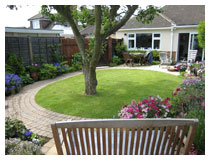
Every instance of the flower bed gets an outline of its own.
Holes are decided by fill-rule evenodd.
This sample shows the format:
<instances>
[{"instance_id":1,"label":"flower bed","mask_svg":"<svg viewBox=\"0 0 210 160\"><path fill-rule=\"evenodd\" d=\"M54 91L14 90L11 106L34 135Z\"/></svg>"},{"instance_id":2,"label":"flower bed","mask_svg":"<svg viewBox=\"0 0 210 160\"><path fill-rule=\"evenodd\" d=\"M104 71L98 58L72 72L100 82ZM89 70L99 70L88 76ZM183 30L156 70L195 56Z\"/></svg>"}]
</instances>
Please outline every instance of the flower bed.
<instances>
[{"instance_id":1,"label":"flower bed","mask_svg":"<svg viewBox=\"0 0 210 160\"><path fill-rule=\"evenodd\" d=\"M163 99L159 96L155 97L151 97L147 99L145 99L140 102L136 103L136 102L134 99L131 103L131 105L128 105L122 106L122 109L118 115L121 118L127 119L132 118L160 118L167 117L168 113L169 113L169 109L171 105L169 102L170 98L167 98L163 100L161 100Z\"/></svg>"},{"instance_id":2,"label":"flower bed","mask_svg":"<svg viewBox=\"0 0 210 160\"><path fill-rule=\"evenodd\" d=\"M36 154L40 154L40 149L43 144L46 143L47 139L41 137L36 135L36 134L26 128L22 121L15 119L11 119L7 117L6 116L5 127L5 137L6 141L5 146L5 154L17 155L26 154L32 155Z\"/></svg>"},{"instance_id":3,"label":"flower bed","mask_svg":"<svg viewBox=\"0 0 210 160\"><path fill-rule=\"evenodd\" d=\"M17 93L17 91L18 93L21 86L22 82L22 81L20 77L18 75L9 73L5 73L5 94L8 95L9 95L13 92Z\"/></svg>"}]
</instances>

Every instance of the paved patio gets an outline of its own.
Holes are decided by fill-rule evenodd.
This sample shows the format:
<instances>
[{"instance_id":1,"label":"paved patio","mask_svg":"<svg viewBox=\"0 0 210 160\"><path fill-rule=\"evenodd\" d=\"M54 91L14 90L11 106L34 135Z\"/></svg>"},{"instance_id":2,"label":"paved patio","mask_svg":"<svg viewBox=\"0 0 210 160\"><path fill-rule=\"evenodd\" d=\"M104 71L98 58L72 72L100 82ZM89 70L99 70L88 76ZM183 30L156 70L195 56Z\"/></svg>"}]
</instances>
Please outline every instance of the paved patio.
<instances>
[{"instance_id":1,"label":"paved patio","mask_svg":"<svg viewBox=\"0 0 210 160\"><path fill-rule=\"evenodd\" d=\"M50 138L51 140L42 147L42 152L45 154L56 154L52 133L51 131L50 124L56 122L56 121L77 120L84 120L89 118L84 118L73 116L66 115L54 112L41 107L35 102L35 96L38 91L42 88L51 83L71 77L82 73L80 72L73 72L75 73L70 73L62 75L53 79L52 79L41 81L36 82L30 85L25 86L19 93L11 96L7 97L5 102L6 108L5 112L6 116L16 118L23 121L27 128L31 129L31 131L39 135ZM151 70L156 71L163 72L175 75L179 75L179 73L177 72L171 72L167 71L167 67L163 66L159 67L159 65L134 67L130 67L123 65L122 66L114 67L99 67L96 69L138 69Z\"/></svg>"}]
</instances>

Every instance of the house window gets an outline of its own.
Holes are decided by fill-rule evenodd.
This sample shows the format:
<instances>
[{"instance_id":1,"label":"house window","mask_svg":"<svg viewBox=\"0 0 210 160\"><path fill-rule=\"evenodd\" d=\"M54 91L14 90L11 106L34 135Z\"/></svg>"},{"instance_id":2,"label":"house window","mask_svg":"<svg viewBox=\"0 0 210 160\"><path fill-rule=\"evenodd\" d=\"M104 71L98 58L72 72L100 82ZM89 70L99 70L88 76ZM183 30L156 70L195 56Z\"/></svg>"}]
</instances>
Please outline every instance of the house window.
<instances>
[{"instance_id":1,"label":"house window","mask_svg":"<svg viewBox=\"0 0 210 160\"><path fill-rule=\"evenodd\" d=\"M198 47L198 41L197 34L192 34L191 37L190 50L198 50L199 45Z\"/></svg>"},{"instance_id":2,"label":"house window","mask_svg":"<svg viewBox=\"0 0 210 160\"><path fill-rule=\"evenodd\" d=\"M40 25L39 20L34 20L33 22L32 20L33 29L39 29L40 27Z\"/></svg>"},{"instance_id":3,"label":"house window","mask_svg":"<svg viewBox=\"0 0 210 160\"><path fill-rule=\"evenodd\" d=\"M130 49L134 49L135 47L135 34L128 34L128 48Z\"/></svg>"},{"instance_id":4,"label":"house window","mask_svg":"<svg viewBox=\"0 0 210 160\"><path fill-rule=\"evenodd\" d=\"M160 49L160 34L155 33L154 35L153 33L153 47L152 48L156 50Z\"/></svg>"},{"instance_id":5,"label":"house window","mask_svg":"<svg viewBox=\"0 0 210 160\"><path fill-rule=\"evenodd\" d=\"M128 34L128 49L141 49L145 50L150 49L154 49L159 50L160 48L160 34L158 33L137 33L135 34Z\"/></svg>"}]
</instances>

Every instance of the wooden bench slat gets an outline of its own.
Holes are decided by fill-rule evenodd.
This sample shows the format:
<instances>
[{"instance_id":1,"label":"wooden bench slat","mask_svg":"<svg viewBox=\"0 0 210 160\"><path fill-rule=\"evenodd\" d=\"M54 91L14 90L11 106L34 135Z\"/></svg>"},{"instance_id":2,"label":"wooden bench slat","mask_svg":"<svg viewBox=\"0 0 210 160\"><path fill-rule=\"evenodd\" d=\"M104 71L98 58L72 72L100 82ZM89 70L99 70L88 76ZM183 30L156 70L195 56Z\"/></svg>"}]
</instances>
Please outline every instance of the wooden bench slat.
<instances>
[{"instance_id":1,"label":"wooden bench slat","mask_svg":"<svg viewBox=\"0 0 210 160\"><path fill-rule=\"evenodd\" d=\"M86 142L88 155L90 155L91 154L90 149L90 143L88 131L88 128L83 129L85 130L85 132Z\"/></svg>"},{"instance_id":2,"label":"wooden bench slat","mask_svg":"<svg viewBox=\"0 0 210 160\"><path fill-rule=\"evenodd\" d=\"M119 155L122 155L122 153L123 147L122 149L123 145L123 135L124 131L123 133L123 128L120 128L120 136L119 149Z\"/></svg>"},{"instance_id":3,"label":"wooden bench slat","mask_svg":"<svg viewBox=\"0 0 210 160\"><path fill-rule=\"evenodd\" d=\"M91 128L91 136L92 150L92 154L95 155L96 155L95 146L95 141L94 137L95 139L94 134L94 128Z\"/></svg>"},{"instance_id":4,"label":"wooden bench slat","mask_svg":"<svg viewBox=\"0 0 210 160\"><path fill-rule=\"evenodd\" d=\"M102 132L103 144L103 155L106 155L106 128L102 128Z\"/></svg>"},{"instance_id":5,"label":"wooden bench slat","mask_svg":"<svg viewBox=\"0 0 210 160\"><path fill-rule=\"evenodd\" d=\"M151 139L152 135L152 129L154 128L149 128L149 133L147 141L146 150L145 155L148 155L150 144Z\"/></svg>"},{"instance_id":6,"label":"wooden bench slat","mask_svg":"<svg viewBox=\"0 0 210 160\"><path fill-rule=\"evenodd\" d=\"M128 149L128 145L129 133L129 129L125 128L124 131L125 129L125 145L124 149L125 147L124 154L125 155L129 154L128 153L127 151Z\"/></svg>"},{"instance_id":7,"label":"wooden bench slat","mask_svg":"<svg viewBox=\"0 0 210 160\"><path fill-rule=\"evenodd\" d=\"M97 128L97 145L98 151L98 155L101 155L101 150L100 137L100 128Z\"/></svg>"},{"instance_id":8,"label":"wooden bench slat","mask_svg":"<svg viewBox=\"0 0 210 160\"><path fill-rule=\"evenodd\" d=\"M182 130L181 137L179 141L179 143L177 147L178 147L177 152L176 150L176 155L178 155L182 146L183 141L185 134L185 133L187 126L184 126Z\"/></svg>"},{"instance_id":9,"label":"wooden bench slat","mask_svg":"<svg viewBox=\"0 0 210 160\"><path fill-rule=\"evenodd\" d=\"M71 132L72 134L71 129L72 128L68 128L67 131L70 143L72 154L73 155L75 155L75 147L73 143L72 135Z\"/></svg>"},{"instance_id":10,"label":"wooden bench slat","mask_svg":"<svg viewBox=\"0 0 210 160\"><path fill-rule=\"evenodd\" d=\"M166 141L167 143L169 133L171 129L171 127L166 127L166 130L163 142L161 151L161 155L163 155L165 151Z\"/></svg>"},{"instance_id":11,"label":"wooden bench slat","mask_svg":"<svg viewBox=\"0 0 210 160\"><path fill-rule=\"evenodd\" d=\"M151 151L151 153L149 154L153 155L154 154L154 150L156 143L157 134L159 129L160 128L156 127L154 133L152 144Z\"/></svg>"},{"instance_id":12,"label":"wooden bench slat","mask_svg":"<svg viewBox=\"0 0 210 160\"><path fill-rule=\"evenodd\" d=\"M112 148L112 135L111 137L112 133L111 135L112 130L111 132L112 128L108 128L108 154L111 155L112 153L111 154Z\"/></svg>"},{"instance_id":13,"label":"wooden bench slat","mask_svg":"<svg viewBox=\"0 0 210 160\"><path fill-rule=\"evenodd\" d=\"M171 145L174 138L175 131L175 127L172 127L170 135L169 141L166 152L166 155L168 155L170 150L172 147L172 145Z\"/></svg>"},{"instance_id":14,"label":"wooden bench slat","mask_svg":"<svg viewBox=\"0 0 210 160\"><path fill-rule=\"evenodd\" d=\"M134 146L133 148L134 144L135 132L135 128L133 128L132 131L131 139L130 152L129 150L130 155L133 155L133 150Z\"/></svg>"},{"instance_id":15,"label":"wooden bench slat","mask_svg":"<svg viewBox=\"0 0 210 160\"><path fill-rule=\"evenodd\" d=\"M172 155L174 155L176 147L178 140L181 128L181 126L178 126L176 129L176 133L175 131L176 134L175 139L173 143L171 154Z\"/></svg>"},{"instance_id":16,"label":"wooden bench slat","mask_svg":"<svg viewBox=\"0 0 210 160\"><path fill-rule=\"evenodd\" d=\"M79 128L79 132L81 145L82 151L82 155L85 155L85 149L83 135L83 129L81 128Z\"/></svg>"},{"instance_id":17,"label":"wooden bench slat","mask_svg":"<svg viewBox=\"0 0 210 160\"><path fill-rule=\"evenodd\" d=\"M117 155L117 136L118 128L114 128L113 131L114 129L114 155Z\"/></svg>"},{"instance_id":18,"label":"wooden bench slat","mask_svg":"<svg viewBox=\"0 0 210 160\"><path fill-rule=\"evenodd\" d=\"M77 132L77 128L73 128L73 135L75 142L77 153L77 155L80 155L80 151L78 139Z\"/></svg>"},{"instance_id":19,"label":"wooden bench slat","mask_svg":"<svg viewBox=\"0 0 210 160\"><path fill-rule=\"evenodd\" d=\"M161 127L160 129L160 133L158 139L158 143L156 149L156 153L154 154L159 155L160 149L159 151L162 140L163 136L164 127Z\"/></svg>"},{"instance_id":20,"label":"wooden bench slat","mask_svg":"<svg viewBox=\"0 0 210 160\"><path fill-rule=\"evenodd\" d=\"M144 147L145 147L144 144L145 146L145 141L147 128L143 128L143 135L141 141L142 142L141 145L140 151L140 155L143 155Z\"/></svg>"},{"instance_id":21,"label":"wooden bench slat","mask_svg":"<svg viewBox=\"0 0 210 160\"><path fill-rule=\"evenodd\" d=\"M139 127L137 130L137 135L136 144L135 151L135 155L138 155L139 147L140 138L141 134L141 129Z\"/></svg>"},{"instance_id":22,"label":"wooden bench slat","mask_svg":"<svg viewBox=\"0 0 210 160\"><path fill-rule=\"evenodd\" d=\"M63 138L66 150L68 156L69 154L70 156L70 149L68 144L66 135L65 128L61 128Z\"/></svg>"}]
</instances>

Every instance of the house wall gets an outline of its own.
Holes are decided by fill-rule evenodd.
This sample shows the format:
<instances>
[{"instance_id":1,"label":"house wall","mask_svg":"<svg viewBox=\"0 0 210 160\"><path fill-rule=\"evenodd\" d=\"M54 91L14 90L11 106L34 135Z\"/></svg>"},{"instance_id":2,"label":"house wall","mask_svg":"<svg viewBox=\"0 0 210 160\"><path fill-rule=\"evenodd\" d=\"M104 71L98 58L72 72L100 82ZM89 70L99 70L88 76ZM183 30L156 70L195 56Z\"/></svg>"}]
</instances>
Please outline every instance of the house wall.
<instances>
[{"instance_id":1,"label":"house wall","mask_svg":"<svg viewBox=\"0 0 210 160\"><path fill-rule=\"evenodd\" d=\"M147 29L149 30L145 30L127 31L117 31L115 35L115 38L121 39L122 37L124 41L124 44L128 46L128 35L130 33L159 33L161 34L160 43L160 51L166 51L170 57L171 45L171 29L149 29L151 30ZM177 53L178 49L178 45L179 33L183 33L198 32L196 27L192 28L175 28L173 34L173 50L172 55L173 59L171 60L176 61ZM127 35L125 35L126 33Z\"/></svg>"}]
</instances>

